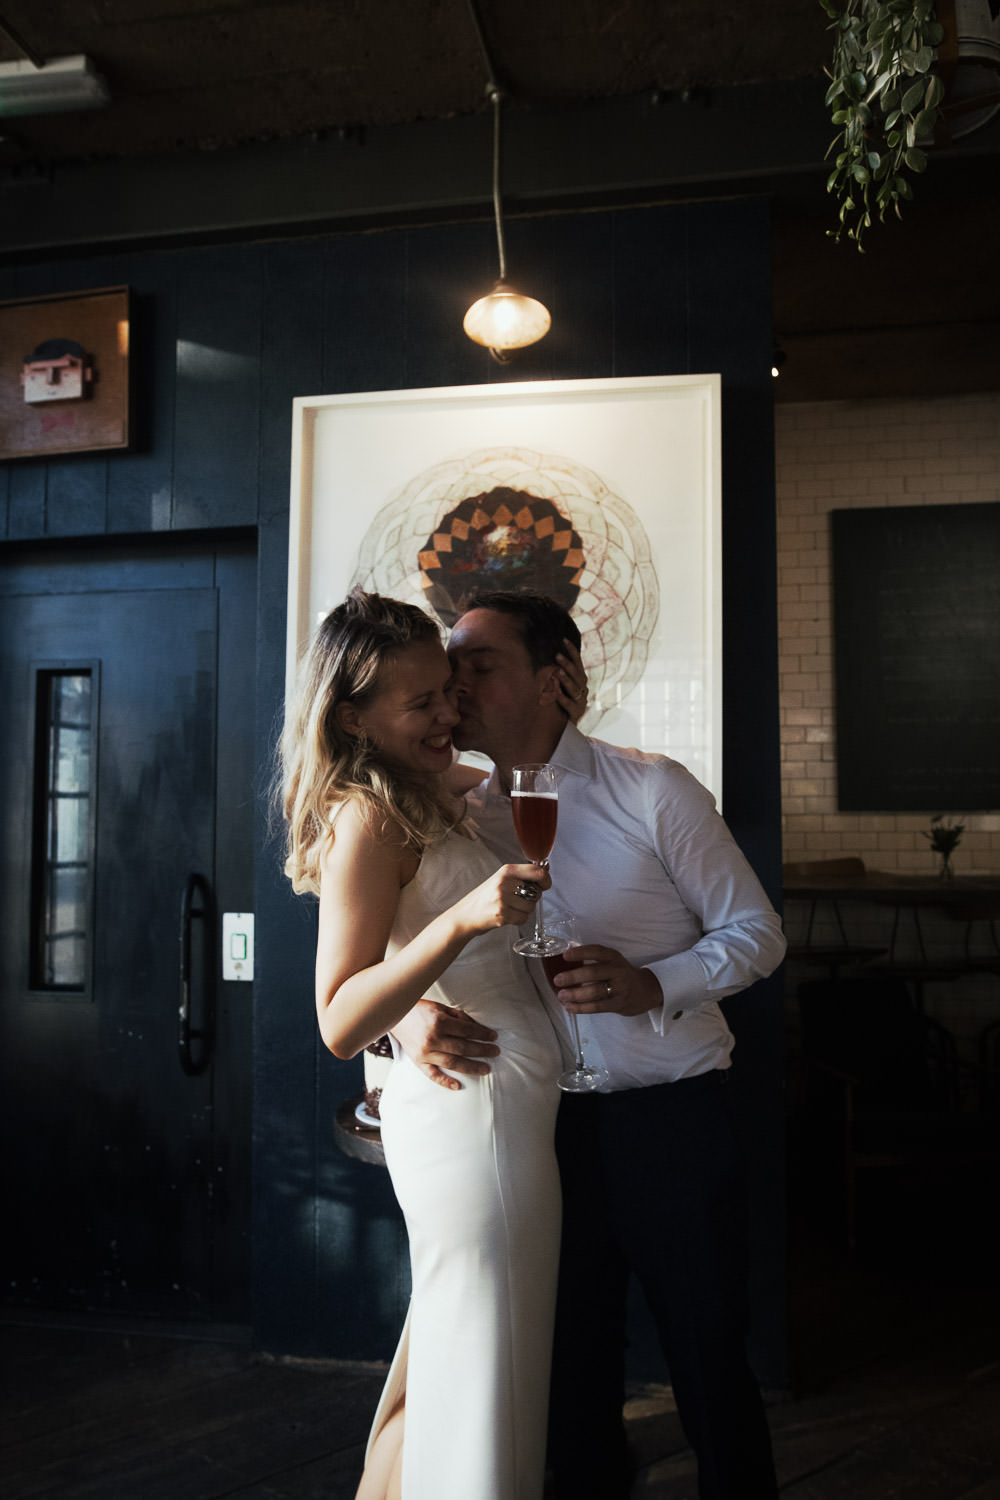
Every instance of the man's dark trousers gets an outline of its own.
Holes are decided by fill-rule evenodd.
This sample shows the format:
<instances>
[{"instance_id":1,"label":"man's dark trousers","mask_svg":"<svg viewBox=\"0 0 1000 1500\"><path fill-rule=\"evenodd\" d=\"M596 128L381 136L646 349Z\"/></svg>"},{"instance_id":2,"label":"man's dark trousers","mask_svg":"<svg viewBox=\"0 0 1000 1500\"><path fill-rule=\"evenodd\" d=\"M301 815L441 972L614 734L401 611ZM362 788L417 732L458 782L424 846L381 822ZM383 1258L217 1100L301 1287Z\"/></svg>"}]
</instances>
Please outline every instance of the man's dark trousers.
<instances>
[{"instance_id":1,"label":"man's dark trousers","mask_svg":"<svg viewBox=\"0 0 1000 1500\"><path fill-rule=\"evenodd\" d=\"M599 1095L563 1096L555 1139L563 1186L564 1218L553 1369L549 1456L557 1500L621 1500L629 1494L623 1420L626 1296L630 1270L638 1277L659 1333L681 1422L698 1459L700 1500L773 1500L777 1493L769 1431L758 1386L746 1360L747 1278L745 1184L726 1073L716 1070L696 1078Z\"/></svg>"}]
</instances>

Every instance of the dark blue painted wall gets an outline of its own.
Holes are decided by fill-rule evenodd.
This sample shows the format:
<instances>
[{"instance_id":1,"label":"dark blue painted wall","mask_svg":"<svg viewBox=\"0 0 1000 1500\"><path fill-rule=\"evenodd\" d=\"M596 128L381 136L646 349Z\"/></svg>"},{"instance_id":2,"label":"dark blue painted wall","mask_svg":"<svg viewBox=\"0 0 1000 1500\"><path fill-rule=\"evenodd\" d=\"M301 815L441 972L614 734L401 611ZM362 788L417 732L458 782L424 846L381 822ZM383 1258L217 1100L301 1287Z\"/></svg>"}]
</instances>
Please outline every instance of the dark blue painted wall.
<instances>
[{"instance_id":1,"label":"dark blue painted wall","mask_svg":"<svg viewBox=\"0 0 1000 1500\"><path fill-rule=\"evenodd\" d=\"M0 538L77 537L256 525L259 530L259 594L256 650L259 802L256 881L257 977L255 988L255 1339L266 1350L363 1358L387 1355L402 1317L407 1286L405 1240L384 1173L342 1157L334 1145L334 1109L359 1084L360 1063L338 1063L318 1046L312 999L313 911L290 894L279 868L279 844L267 821L266 792L283 689L291 402L298 395L532 379L721 372L723 389L725 781L727 818L775 899L780 877L770 276L767 212L762 202L736 202L534 218L508 224L508 252L513 274L546 302L554 316L551 335L504 371L462 335L463 310L494 278L494 241L489 225L453 226L67 260L0 270L0 299L127 283L137 298L132 354L138 444L133 452L0 464ZM740 1094L754 1151L754 1346L758 1372L768 1386L785 1386L781 992L772 981L729 1007L738 1038Z\"/></svg>"}]
</instances>

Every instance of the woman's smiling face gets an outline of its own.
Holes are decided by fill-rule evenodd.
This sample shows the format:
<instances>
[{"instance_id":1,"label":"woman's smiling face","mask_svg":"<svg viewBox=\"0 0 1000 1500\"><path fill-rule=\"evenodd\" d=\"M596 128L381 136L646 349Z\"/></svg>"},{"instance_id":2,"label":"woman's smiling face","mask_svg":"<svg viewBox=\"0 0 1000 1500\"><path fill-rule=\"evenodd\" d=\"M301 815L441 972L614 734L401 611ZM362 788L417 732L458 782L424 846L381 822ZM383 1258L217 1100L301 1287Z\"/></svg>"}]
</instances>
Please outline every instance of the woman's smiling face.
<instances>
[{"instance_id":1,"label":"woman's smiling face","mask_svg":"<svg viewBox=\"0 0 1000 1500\"><path fill-rule=\"evenodd\" d=\"M403 771L441 774L450 768L453 757L451 730L459 718L451 695L451 668L442 645L427 640L408 647L385 662L374 698L365 707L343 706L345 728L355 724L375 746L380 759L390 768Z\"/></svg>"}]
</instances>

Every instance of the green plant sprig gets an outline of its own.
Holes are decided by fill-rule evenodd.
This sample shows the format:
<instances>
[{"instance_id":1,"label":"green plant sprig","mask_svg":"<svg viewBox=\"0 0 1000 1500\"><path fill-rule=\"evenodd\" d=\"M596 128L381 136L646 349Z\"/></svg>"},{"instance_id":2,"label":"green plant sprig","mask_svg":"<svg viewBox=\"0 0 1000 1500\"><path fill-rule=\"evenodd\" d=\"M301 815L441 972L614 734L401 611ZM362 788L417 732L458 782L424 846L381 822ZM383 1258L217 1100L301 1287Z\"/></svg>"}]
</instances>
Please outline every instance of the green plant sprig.
<instances>
[{"instance_id":1,"label":"green plant sprig","mask_svg":"<svg viewBox=\"0 0 1000 1500\"><path fill-rule=\"evenodd\" d=\"M955 824L945 823L943 814L938 814L931 818L931 832L921 831L923 836L929 840L932 850L946 856L951 854L958 845L965 830L964 823Z\"/></svg>"},{"instance_id":2,"label":"green plant sprig","mask_svg":"<svg viewBox=\"0 0 1000 1500\"><path fill-rule=\"evenodd\" d=\"M836 153L826 189L840 198L838 228L826 232L838 242L845 232L863 254L862 238L876 214L881 222L890 208L901 218L900 201L913 198L909 175L923 173L928 161L923 147L932 142L945 92L943 81L930 70L944 30L936 18L933 0L819 0L833 22L834 51L826 100L833 124L840 127L826 154Z\"/></svg>"}]
</instances>

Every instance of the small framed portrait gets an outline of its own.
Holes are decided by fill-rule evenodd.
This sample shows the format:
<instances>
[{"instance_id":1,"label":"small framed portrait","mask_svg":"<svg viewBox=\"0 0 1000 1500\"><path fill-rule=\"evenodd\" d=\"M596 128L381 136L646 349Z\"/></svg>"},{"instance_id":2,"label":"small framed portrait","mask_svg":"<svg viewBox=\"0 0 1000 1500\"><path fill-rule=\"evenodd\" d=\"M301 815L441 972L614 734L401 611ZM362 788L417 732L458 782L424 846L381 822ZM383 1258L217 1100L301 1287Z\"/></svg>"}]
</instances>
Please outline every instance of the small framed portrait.
<instances>
[{"instance_id":1,"label":"small framed portrait","mask_svg":"<svg viewBox=\"0 0 1000 1500\"><path fill-rule=\"evenodd\" d=\"M129 361L130 295L127 286L0 303L0 459L32 458L130 447Z\"/></svg>"}]
</instances>

